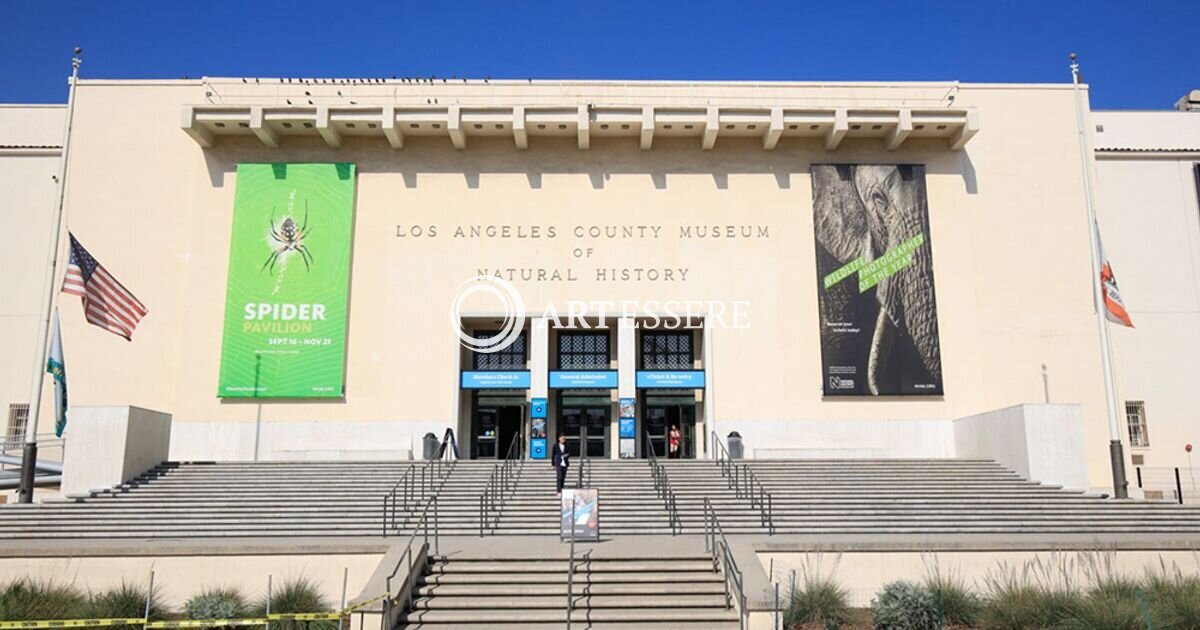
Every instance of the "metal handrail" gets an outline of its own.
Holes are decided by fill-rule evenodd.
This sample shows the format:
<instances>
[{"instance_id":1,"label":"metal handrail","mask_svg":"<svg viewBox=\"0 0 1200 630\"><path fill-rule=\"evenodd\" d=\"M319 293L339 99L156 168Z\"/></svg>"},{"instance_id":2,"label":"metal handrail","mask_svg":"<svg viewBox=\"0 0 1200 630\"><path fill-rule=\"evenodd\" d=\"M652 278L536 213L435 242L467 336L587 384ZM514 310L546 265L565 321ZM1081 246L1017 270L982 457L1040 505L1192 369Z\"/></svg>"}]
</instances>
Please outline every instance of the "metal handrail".
<instances>
[{"instance_id":1,"label":"metal handrail","mask_svg":"<svg viewBox=\"0 0 1200 630\"><path fill-rule=\"evenodd\" d=\"M678 512L676 496L671 487L669 477L665 468L659 461L653 447L648 430L645 435L648 448L647 459L650 465L656 493L660 500L664 501L664 506L668 514L669 525L673 536L682 532L682 523Z\"/></svg>"},{"instance_id":2,"label":"metal handrail","mask_svg":"<svg viewBox=\"0 0 1200 630\"><path fill-rule=\"evenodd\" d=\"M571 620L574 608L573 582L575 570L575 526L574 519L576 503L576 499L573 495L571 505L570 546L568 569L567 615L566 628L569 630L571 626Z\"/></svg>"},{"instance_id":3,"label":"metal handrail","mask_svg":"<svg viewBox=\"0 0 1200 630\"><path fill-rule=\"evenodd\" d=\"M519 441L520 435L516 434L513 438L506 452L504 460L499 464L493 467L489 480L479 498L479 515L480 537L484 536L486 531L494 532L498 527L502 510L506 501L515 491L520 470L523 460L518 460Z\"/></svg>"},{"instance_id":4,"label":"metal handrail","mask_svg":"<svg viewBox=\"0 0 1200 630\"><path fill-rule=\"evenodd\" d=\"M727 538L708 497L704 497L704 526L705 548L711 555L714 573L723 568L726 603L726 607L730 609L735 601L738 607L739 627L745 630L746 604L743 577L730 548Z\"/></svg>"},{"instance_id":5,"label":"metal handrail","mask_svg":"<svg viewBox=\"0 0 1200 630\"><path fill-rule=\"evenodd\" d=\"M438 511L438 495L433 495L427 501L419 519L409 538L404 552L398 560L392 571L385 579L385 585L387 594L383 602L383 611L382 620L385 625L389 617L391 608L400 597L401 593L396 593L392 588L392 581L398 573L401 567L407 565L408 571L406 575L406 580L410 587L407 595L411 596L411 588L415 583L413 578L416 567L416 557L413 551L413 546L417 539L418 535L422 535L422 549L428 550L432 530L433 550L434 555L440 555L440 537ZM428 562L428 553L425 560Z\"/></svg>"},{"instance_id":6,"label":"metal handrail","mask_svg":"<svg viewBox=\"0 0 1200 630\"><path fill-rule=\"evenodd\" d=\"M712 440L717 446L713 451L714 458L720 468L722 476L727 478L728 487L734 491L735 497L748 499L751 508L759 511L760 525L767 528L770 536L775 533L773 518L773 498L748 464L739 463L731 458L724 444L715 431L711 433Z\"/></svg>"},{"instance_id":7,"label":"metal handrail","mask_svg":"<svg viewBox=\"0 0 1200 630\"><path fill-rule=\"evenodd\" d=\"M578 478L576 487L581 488L590 487L591 477L591 469L590 458L585 456L580 458L581 462L578 468ZM585 483L585 476L586 478L586 486Z\"/></svg>"},{"instance_id":8,"label":"metal handrail","mask_svg":"<svg viewBox=\"0 0 1200 630\"><path fill-rule=\"evenodd\" d=\"M448 428L438 451L438 456L427 461L419 466L410 466L392 488L390 492L383 497L382 524L383 536L388 536L390 530L398 531L402 525L407 525L407 517L402 520L397 517L402 512L410 515L420 506L420 502L440 490L446 479L459 460L453 459L446 464L444 458L446 443L454 441L453 430Z\"/></svg>"}]
</instances>

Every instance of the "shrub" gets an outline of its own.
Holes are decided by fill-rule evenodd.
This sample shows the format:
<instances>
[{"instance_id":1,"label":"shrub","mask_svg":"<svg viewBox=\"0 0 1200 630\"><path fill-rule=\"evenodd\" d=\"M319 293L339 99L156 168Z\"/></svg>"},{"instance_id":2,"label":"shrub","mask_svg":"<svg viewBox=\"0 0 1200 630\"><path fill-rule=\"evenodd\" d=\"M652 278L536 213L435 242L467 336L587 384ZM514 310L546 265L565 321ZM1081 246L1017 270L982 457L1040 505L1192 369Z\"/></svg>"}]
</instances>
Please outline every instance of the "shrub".
<instances>
[{"instance_id":1,"label":"shrub","mask_svg":"<svg viewBox=\"0 0 1200 630\"><path fill-rule=\"evenodd\" d=\"M230 587L207 589L189 599L184 606L185 616L189 619L228 619L244 617L247 613L247 605L244 597L237 589Z\"/></svg>"},{"instance_id":2,"label":"shrub","mask_svg":"<svg viewBox=\"0 0 1200 630\"><path fill-rule=\"evenodd\" d=\"M886 584L870 605L874 627L879 630L924 630L938 628L938 614L936 601L930 591L915 582L900 580Z\"/></svg>"},{"instance_id":3,"label":"shrub","mask_svg":"<svg viewBox=\"0 0 1200 630\"><path fill-rule=\"evenodd\" d=\"M925 588L930 592L941 611L945 625L973 626L978 625L984 602L964 581L957 573L942 571L935 557L932 564L926 564Z\"/></svg>"},{"instance_id":4,"label":"shrub","mask_svg":"<svg viewBox=\"0 0 1200 630\"><path fill-rule=\"evenodd\" d=\"M789 627L797 625L835 630L852 621L852 611L848 603L848 593L831 577L806 574L800 584L792 584L788 607L785 614L785 624Z\"/></svg>"},{"instance_id":5,"label":"shrub","mask_svg":"<svg viewBox=\"0 0 1200 630\"><path fill-rule=\"evenodd\" d=\"M283 582L273 587L270 597L270 610L271 614L284 613L307 613L330 612L331 605L325 600L316 582L304 576L300 576ZM271 623L272 630L329 630L337 627L337 621L314 621L308 622L280 621ZM257 601L253 614L266 614L266 594Z\"/></svg>"},{"instance_id":6,"label":"shrub","mask_svg":"<svg viewBox=\"0 0 1200 630\"><path fill-rule=\"evenodd\" d=\"M139 584L122 581L120 585L97 593L92 593L89 599L88 616L94 618L142 618L146 611L147 595L146 587ZM156 587L150 599L150 619L155 620L163 619L164 613L157 588ZM113 628L141 628L137 626L113 626Z\"/></svg>"},{"instance_id":7,"label":"shrub","mask_svg":"<svg viewBox=\"0 0 1200 630\"><path fill-rule=\"evenodd\" d=\"M56 585L49 581L40 581L23 578L6 583L0 590L0 620L9 621L28 621L78 618L86 616L87 601L84 595L75 587L66 585Z\"/></svg>"},{"instance_id":8,"label":"shrub","mask_svg":"<svg viewBox=\"0 0 1200 630\"><path fill-rule=\"evenodd\" d=\"M1176 630L1200 630L1200 577L1183 575L1176 566L1170 572L1163 564L1160 572L1147 572L1145 580L1145 595L1152 620L1156 628L1161 627Z\"/></svg>"},{"instance_id":9,"label":"shrub","mask_svg":"<svg viewBox=\"0 0 1200 630\"><path fill-rule=\"evenodd\" d=\"M984 578L987 596L980 618L981 627L988 630L1019 630L1052 628L1066 621L1070 611L1078 604L1079 595L1068 579L1060 579L1068 573L1052 571L1038 560L1026 564L1023 571L1019 572L1002 563L996 572L991 572Z\"/></svg>"}]
</instances>

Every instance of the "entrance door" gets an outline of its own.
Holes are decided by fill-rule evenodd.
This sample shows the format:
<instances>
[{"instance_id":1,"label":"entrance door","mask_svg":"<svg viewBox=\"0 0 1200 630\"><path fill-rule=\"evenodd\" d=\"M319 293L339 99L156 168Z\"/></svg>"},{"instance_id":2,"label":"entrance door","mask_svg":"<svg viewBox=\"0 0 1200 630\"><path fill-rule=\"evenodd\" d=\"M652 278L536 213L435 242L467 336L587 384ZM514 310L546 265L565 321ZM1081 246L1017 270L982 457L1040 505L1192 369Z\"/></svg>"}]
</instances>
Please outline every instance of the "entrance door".
<instances>
[{"instance_id":1,"label":"entrance door","mask_svg":"<svg viewBox=\"0 0 1200 630\"><path fill-rule=\"evenodd\" d=\"M577 397L563 396L560 410L560 431L566 436L568 449L573 456L584 454L590 458L607 458L609 452L608 441L611 404L606 400L587 397Z\"/></svg>"},{"instance_id":2,"label":"entrance door","mask_svg":"<svg viewBox=\"0 0 1200 630\"><path fill-rule=\"evenodd\" d=\"M645 430L647 435L643 435L643 453L652 448L657 457L664 458L669 456L669 434L671 427L678 427L681 433L679 458L695 459L696 449L696 405L694 399L681 397L662 397L648 396L646 400L645 413Z\"/></svg>"},{"instance_id":3,"label":"entrance door","mask_svg":"<svg viewBox=\"0 0 1200 630\"><path fill-rule=\"evenodd\" d=\"M493 459L505 457L513 440L521 431L524 414L524 403L520 398L497 396L477 396L473 421L473 457L480 459ZM521 439L518 439L518 445L515 457L520 458L522 451Z\"/></svg>"}]
</instances>

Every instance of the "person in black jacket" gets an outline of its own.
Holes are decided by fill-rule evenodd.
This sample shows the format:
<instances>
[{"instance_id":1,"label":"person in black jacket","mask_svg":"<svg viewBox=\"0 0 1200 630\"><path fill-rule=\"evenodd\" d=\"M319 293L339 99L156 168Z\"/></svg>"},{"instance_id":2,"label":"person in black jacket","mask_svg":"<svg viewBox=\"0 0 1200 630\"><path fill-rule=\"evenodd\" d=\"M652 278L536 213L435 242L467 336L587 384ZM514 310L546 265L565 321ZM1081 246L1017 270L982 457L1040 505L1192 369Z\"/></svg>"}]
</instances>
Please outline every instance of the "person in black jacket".
<instances>
[{"instance_id":1,"label":"person in black jacket","mask_svg":"<svg viewBox=\"0 0 1200 630\"><path fill-rule=\"evenodd\" d=\"M566 436L562 434L558 435L558 442L552 448L552 465L556 472L556 495L561 496L569 464L569 459L570 455L566 442Z\"/></svg>"}]
</instances>

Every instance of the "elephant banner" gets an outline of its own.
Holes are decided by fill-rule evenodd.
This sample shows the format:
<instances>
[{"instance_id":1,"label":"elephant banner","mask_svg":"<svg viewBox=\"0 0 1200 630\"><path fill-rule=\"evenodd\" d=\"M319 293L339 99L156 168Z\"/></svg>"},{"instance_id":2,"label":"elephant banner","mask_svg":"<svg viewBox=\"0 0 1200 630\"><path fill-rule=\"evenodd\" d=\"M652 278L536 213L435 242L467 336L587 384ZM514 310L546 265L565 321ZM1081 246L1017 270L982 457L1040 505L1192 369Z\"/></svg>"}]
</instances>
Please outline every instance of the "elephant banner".
<instances>
[{"instance_id":1,"label":"elephant banner","mask_svg":"<svg viewBox=\"0 0 1200 630\"><path fill-rule=\"evenodd\" d=\"M815 243L824 395L829 396L943 395L943 387L924 167L917 165L813 165L812 170Z\"/></svg>"}]
</instances>

